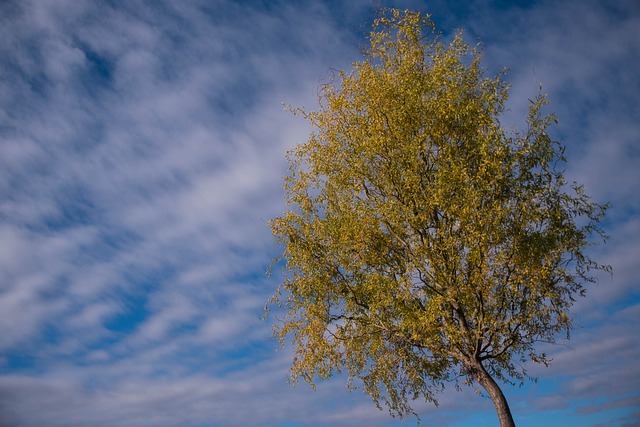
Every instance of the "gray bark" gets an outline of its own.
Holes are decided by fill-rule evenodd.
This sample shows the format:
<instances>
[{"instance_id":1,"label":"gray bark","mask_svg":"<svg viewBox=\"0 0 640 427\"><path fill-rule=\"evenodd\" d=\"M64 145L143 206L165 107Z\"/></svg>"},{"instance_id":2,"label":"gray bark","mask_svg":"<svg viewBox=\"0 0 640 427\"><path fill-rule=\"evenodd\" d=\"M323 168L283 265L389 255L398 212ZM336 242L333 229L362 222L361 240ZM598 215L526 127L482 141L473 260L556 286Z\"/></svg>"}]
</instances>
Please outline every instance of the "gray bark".
<instances>
[{"instance_id":1,"label":"gray bark","mask_svg":"<svg viewBox=\"0 0 640 427\"><path fill-rule=\"evenodd\" d=\"M489 395L495 405L501 427L515 427L515 425L507 400L498 384L496 382L486 370L480 361L475 360L469 368L471 375L475 381L482 386Z\"/></svg>"}]
</instances>

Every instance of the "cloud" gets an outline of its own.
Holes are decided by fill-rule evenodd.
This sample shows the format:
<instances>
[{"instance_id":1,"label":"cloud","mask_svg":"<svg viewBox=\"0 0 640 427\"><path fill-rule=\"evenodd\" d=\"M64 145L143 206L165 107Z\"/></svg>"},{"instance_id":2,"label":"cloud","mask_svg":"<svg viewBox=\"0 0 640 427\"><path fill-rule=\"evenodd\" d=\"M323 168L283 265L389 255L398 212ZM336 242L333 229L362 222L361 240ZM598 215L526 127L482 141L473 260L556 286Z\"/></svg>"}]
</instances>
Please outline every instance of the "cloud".
<instances>
[{"instance_id":1,"label":"cloud","mask_svg":"<svg viewBox=\"0 0 640 427\"><path fill-rule=\"evenodd\" d=\"M3 337L0 342L4 365L0 385L9 425L168 425L179 422L232 424L229 408L258 403L258 396L273 394L269 383L259 384L260 394L251 395L256 378L224 379L231 372L248 368L273 351L269 325L259 319L271 288L265 284L264 272L273 252L265 220L280 208L280 177L284 172L283 151L306 133L304 124L289 126L289 117L278 104L285 99L296 103L313 95L317 65L324 62L341 35L316 18L327 13L321 6L304 11L286 6L280 16L222 1L209 11L210 3L186 5L159 4L155 7L91 4L25 2L12 8L3 22L2 106L3 129L0 220L3 239L0 251ZM322 36L319 44L300 34ZM256 413L274 414L265 407L256 408Z\"/></svg>"}]
</instances>

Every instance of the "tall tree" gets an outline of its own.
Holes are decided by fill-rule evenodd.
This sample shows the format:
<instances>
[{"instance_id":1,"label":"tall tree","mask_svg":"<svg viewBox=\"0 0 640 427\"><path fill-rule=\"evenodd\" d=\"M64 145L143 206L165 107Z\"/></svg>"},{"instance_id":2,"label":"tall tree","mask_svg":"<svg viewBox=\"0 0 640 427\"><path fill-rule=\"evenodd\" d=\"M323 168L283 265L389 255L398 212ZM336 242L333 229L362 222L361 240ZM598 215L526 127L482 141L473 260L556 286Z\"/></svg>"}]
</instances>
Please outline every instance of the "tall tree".
<instances>
[{"instance_id":1,"label":"tall tree","mask_svg":"<svg viewBox=\"0 0 640 427\"><path fill-rule=\"evenodd\" d=\"M352 389L361 384L379 407L382 401L401 417L412 412L410 401L420 397L437 404L436 395L449 381L480 385L496 405L501 426L514 426L509 406L497 382L522 382L530 378L520 362L531 361L547 364L550 360L536 348L536 342L553 342L560 331L568 335L572 325L569 310L576 295L582 295L594 269L607 269L589 259L585 251L593 234L603 235L598 225L607 208L590 201L579 185L567 186L561 168L564 148L546 133L556 118L540 113L547 101L542 95L531 101L524 131L506 131L499 122L509 91L502 74L486 78L478 51L469 48L460 34L445 45L428 16L409 11L387 10L375 21L365 59L321 88L318 111L296 110L315 127L308 141L289 152L290 172L285 184L290 210L271 222L272 231L284 248L285 279L273 300L287 309L287 314L274 330L283 343L291 336L295 349L292 378L325 379L335 373L347 372Z\"/></svg>"}]
</instances>

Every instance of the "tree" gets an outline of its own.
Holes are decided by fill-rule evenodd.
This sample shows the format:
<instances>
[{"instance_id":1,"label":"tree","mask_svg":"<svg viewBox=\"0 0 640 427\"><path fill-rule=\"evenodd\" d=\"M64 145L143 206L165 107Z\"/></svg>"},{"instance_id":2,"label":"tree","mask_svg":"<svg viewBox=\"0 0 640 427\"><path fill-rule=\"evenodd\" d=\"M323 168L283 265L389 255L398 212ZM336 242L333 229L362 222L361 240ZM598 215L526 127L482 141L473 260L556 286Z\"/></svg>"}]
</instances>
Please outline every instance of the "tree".
<instances>
[{"instance_id":1,"label":"tree","mask_svg":"<svg viewBox=\"0 0 640 427\"><path fill-rule=\"evenodd\" d=\"M481 54L464 43L460 33L448 44L443 43L428 16L409 11L387 10L375 21L365 59L321 88L318 111L294 110L309 120L315 130L308 141L289 152L290 174L284 181L290 210L271 222L272 231L284 249L284 280L273 299L288 312L274 331L284 344L290 336L295 347L291 376L312 382L346 371L351 389L361 384L379 408L384 401L392 413L402 416L412 412L411 401L420 397L437 404L436 395L449 382L479 385L493 399L502 427L515 424L498 382L523 383L529 377L521 362L549 363L549 358L536 347L537 342L554 342L559 332L571 332L570 310L576 296L584 294L586 284L595 280L592 271L609 268L593 262L585 252L595 234L604 237L599 225L607 207L590 201L580 185L567 186L561 168L564 148L546 132L556 119L541 112L548 100L542 95L531 101L524 131L506 131L499 122L509 91L503 73L488 79L481 65Z\"/></svg>"}]
</instances>

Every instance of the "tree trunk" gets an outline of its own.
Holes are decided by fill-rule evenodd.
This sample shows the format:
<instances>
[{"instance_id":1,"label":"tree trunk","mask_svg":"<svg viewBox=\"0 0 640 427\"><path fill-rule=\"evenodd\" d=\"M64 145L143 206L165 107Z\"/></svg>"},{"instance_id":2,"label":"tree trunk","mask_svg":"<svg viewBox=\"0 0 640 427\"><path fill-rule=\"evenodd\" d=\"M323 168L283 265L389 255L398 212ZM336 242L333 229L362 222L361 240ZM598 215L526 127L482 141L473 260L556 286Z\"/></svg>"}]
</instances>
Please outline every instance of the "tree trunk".
<instances>
[{"instance_id":1,"label":"tree trunk","mask_svg":"<svg viewBox=\"0 0 640 427\"><path fill-rule=\"evenodd\" d=\"M500 387L486 370L480 361L475 361L471 367L471 375L485 390L489 395L495 405L501 427L515 427L515 425L508 403Z\"/></svg>"}]
</instances>

